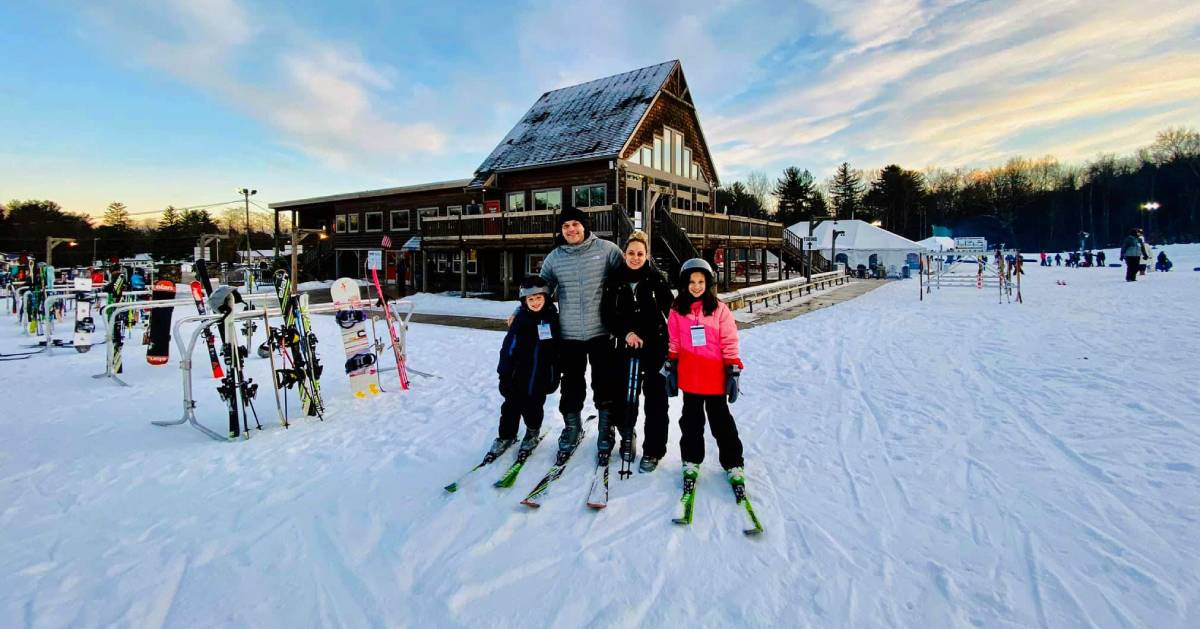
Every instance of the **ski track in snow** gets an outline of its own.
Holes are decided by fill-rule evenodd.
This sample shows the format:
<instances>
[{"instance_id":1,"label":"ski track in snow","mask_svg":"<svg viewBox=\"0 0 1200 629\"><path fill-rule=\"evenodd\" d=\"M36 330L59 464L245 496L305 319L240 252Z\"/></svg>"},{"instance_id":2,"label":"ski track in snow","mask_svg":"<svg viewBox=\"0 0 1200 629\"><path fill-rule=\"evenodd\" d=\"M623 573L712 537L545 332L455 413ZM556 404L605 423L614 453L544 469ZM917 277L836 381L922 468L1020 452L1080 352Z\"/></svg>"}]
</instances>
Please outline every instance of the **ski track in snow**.
<instances>
[{"instance_id":1,"label":"ski track in snow","mask_svg":"<svg viewBox=\"0 0 1200 629\"><path fill-rule=\"evenodd\" d=\"M609 507L596 513L583 505L593 472L595 425L539 510L518 503L551 464L561 423L555 393L546 401L548 435L510 490L491 487L514 454L476 473L452 496L440 488L478 462L495 433L500 399L494 383L500 333L416 324L410 330L410 365L442 378L412 377L412 390L399 393L394 371L380 374L385 393L374 399L354 400L340 371L342 351L332 318L316 317L325 374L326 421L299 416L296 396L289 395L293 427L279 427L264 360L248 359L248 371L263 386L256 404L264 428L242 443L216 444L188 426L154 427L148 422L180 416L179 369L146 365L137 337L125 346L127 389L89 376L102 370L102 347L82 356L66 350L0 365L9 393L0 428L0 627L431 626L805 626L1200 627L1200 426L1195 315L1200 299L1199 245L1169 248L1178 270L1125 285L1122 269L1027 269L1024 304L997 304L995 292L961 288L936 290L920 303L913 281L894 282L844 304L742 332L743 398L732 407L745 447L749 490L767 532L756 538L745 537L711 437L698 487L695 520L689 528L670 523L679 492L678 398L671 401L670 449L657 472L619 480L613 463ZM199 420L221 433L227 417L202 359L193 379ZM7 315L0 315L0 352L28 343Z\"/></svg>"}]
</instances>

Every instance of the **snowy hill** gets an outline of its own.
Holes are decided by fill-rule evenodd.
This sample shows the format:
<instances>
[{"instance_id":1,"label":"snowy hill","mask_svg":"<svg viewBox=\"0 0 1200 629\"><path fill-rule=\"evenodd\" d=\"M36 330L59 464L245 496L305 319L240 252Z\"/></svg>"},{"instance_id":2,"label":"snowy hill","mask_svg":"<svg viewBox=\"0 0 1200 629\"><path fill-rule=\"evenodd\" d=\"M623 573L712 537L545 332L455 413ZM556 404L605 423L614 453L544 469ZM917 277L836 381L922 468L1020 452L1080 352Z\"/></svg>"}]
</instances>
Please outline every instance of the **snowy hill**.
<instances>
[{"instance_id":1,"label":"snowy hill","mask_svg":"<svg viewBox=\"0 0 1200 629\"><path fill-rule=\"evenodd\" d=\"M257 402L265 429L243 443L216 443L186 425L160 429L148 422L180 417L180 373L176 365L151 368L135 340L126 345L127 389L89 376L104 369L101 354L63 352L0 365L7 389L0 435L0 627L611 626L1005 626L1197 627L1200 618L1200 392L1195 383L1200 344L1195 315L1200 299L1200 246L1168 246L1177 270L1125 284L1122 269L1027 268L1023 304L997 304L995 292L945 288L918 302L915 281L894 282L842 305L742 332L744 398L732 406L746 449L748 486L767 531L757 539L742 536L711 438L699 485L694 525L685 529L670 522L679 487L678 428L659 471L613 482L609 508L595 513L584 507L594 429L540 511L517 504L553 459L552 445L544 443L511 491L491 487L500 465L448 496L441 487L476 463L495 433L499 402L494 371L501 334L418 324L410 331L411 365L441 378L414 378L411 392L395 393L394 374L384 373L385 395L355 401L338 367L344 361L333 318L317 317L329 410L324 423L300 418L286 431L278 426L267 388ZM199 420L218 430L226 420L212 380L196 373ZM26 341L8 315L0 315L0 352L12 352ZM251 375L267 386L267 361L251 358ZM547 402L547 427L558 434L556 394Z\"/></svg>"}]
</instances>

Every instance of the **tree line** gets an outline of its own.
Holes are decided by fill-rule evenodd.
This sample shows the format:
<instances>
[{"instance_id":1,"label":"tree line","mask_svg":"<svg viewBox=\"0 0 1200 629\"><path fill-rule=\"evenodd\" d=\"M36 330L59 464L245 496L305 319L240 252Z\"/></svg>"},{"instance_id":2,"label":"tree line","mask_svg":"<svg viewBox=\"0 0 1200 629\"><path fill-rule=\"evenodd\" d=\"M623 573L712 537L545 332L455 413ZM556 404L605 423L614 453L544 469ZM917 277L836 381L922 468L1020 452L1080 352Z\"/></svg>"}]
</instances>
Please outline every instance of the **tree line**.
<instances>
[{"instance_id":1,"label":"tree line","mask_svg":"<svg viewBox=\"0 0 1200 629\"><path fill-rule=\"evenodd\" d=\"M222 234L227 237L215 243L217 257L224 261L234 260L235 251L245 250L246 219L243 208L230 206L222 210L219 218L215 218L206 207L197 209L166 207L157 220L136 221L124 203L110 202L99 221L85 214L64 210L58 203L48 200L14 200L0 206L0 252L15 254L29 253L40 260L45 256L46 237L75 238L76 246L59 245L53 252L55 265L90 265L93 261L125 258L147 252L157 261L190 260L201 234ZM271 218L251 213L250 231L252 248L267 249L273 246Z\"/></svg>"},{"instance_id":2,"label":"tree line","mask_svg":"<svg viewBox=\"0 0 1200 629\"><path fill-rule=\"evenodd\" d=\"M872 171L855 170L844 162L825 182L817 182L810 171L791 166L772 184L765 174L756 172L717 191L717 206L732 214L777 220L789 226L799 221L828 218L865 220L916 241L933 235L984 236L992 243L1006 243L1028 251L1077 249L1084 234L1088 248L1116 246L1132 227L1143 227L1151 243L1200 242L1200 132L1189 128L1169 128L1158 133L1151 144L1128 156L1102 155L1082 165L1064 165L1051 156L1034 159L1014 156L1001 166L979 169L928 168L920 172L894 164Z\"/></svg>"}]
</instances>

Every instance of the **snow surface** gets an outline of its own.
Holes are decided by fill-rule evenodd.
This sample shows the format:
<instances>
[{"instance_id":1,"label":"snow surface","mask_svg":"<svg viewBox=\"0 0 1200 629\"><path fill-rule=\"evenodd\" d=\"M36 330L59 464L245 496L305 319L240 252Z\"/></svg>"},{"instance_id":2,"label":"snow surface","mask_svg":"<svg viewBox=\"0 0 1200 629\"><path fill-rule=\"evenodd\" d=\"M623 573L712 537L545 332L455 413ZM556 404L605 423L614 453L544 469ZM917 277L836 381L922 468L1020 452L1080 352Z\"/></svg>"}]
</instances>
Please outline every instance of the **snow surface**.
<instances>
[{"instance_id":1,"label":"snow surface","mask_svg":"<svg viewBox=\"0 0 1200 629\"><path fill-rule=\"evenodd\" d=\"M299 417L286 432L275 424L269 391L262 391L257 406L266 428L244 443L215 443L186 425L160 429L148 422L180 416L179 369L146 365L134 340L125 352L129 389L89 377L102 369L102 354L63 352L0 365L7 392L0 430L0 627L612 626L803 626L1200 627L1200 400L1195 377L1200 345L1195 316L1200 300L1200 246L1171 247L1177 270L1125 284L1122 269L1027 268L1023 304L996 304L994 292L945 288L917 301L915 282L893 282L847 303L742 332L744 398L732 407L745 444L749 487L767 531L759 539L742 536L711 442L699 485L695 523L687 529L670 522L679 487L678 429L659 472L613 481L610 505L599 513L584 508L594 431L540 511L517 505L553 458L552 446L543 445L511 491L490 487L501 468L490 469L450 497L440 488L478 461L496 429L495 357L501 333L423 325L411 329L411 365L441 378L414 377L411 392L393 393L395 373L383 373L387 394L355 401L337 367L343 358L331 317L317 317L329 415L323 423ZM199 359L196 386L200 421L220 430L224 409ZM0 315L0 351L13 352L25 338ZM558 431L557 395L548 401L547 428ZM250 358L251 375L265 384L267 361Z\"/></svg>"}]
</instances>

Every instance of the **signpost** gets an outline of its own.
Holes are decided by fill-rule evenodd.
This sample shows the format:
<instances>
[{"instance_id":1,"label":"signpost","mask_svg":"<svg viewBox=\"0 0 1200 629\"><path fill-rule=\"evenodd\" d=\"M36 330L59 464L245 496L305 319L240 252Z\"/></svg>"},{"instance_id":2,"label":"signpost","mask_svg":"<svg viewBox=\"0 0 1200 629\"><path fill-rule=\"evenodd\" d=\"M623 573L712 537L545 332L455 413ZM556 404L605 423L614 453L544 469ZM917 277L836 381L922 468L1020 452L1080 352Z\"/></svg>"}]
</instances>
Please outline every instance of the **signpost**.
<instances>
[{"instance_id":1,"label":"signpost","mask_svg":"<svg viewBox=\"0 0 1200 629\"><path fill-rule=\"evenodd\" d=\"M954 237L955 245L955 253L964 255L979 254L984 254L988 251L986 238L982 237Z\"/></svg>"},{"instance_id":2,"label":"signpost","mask_svg":"<svg viewBox=\"0 0 1200 629\"><path fill-rule=\"evenodd\" d=\"M382 250L368 250L367 267L370 270L379 270L383 268L382 263Z\"/></svg>"}]
</instances>

